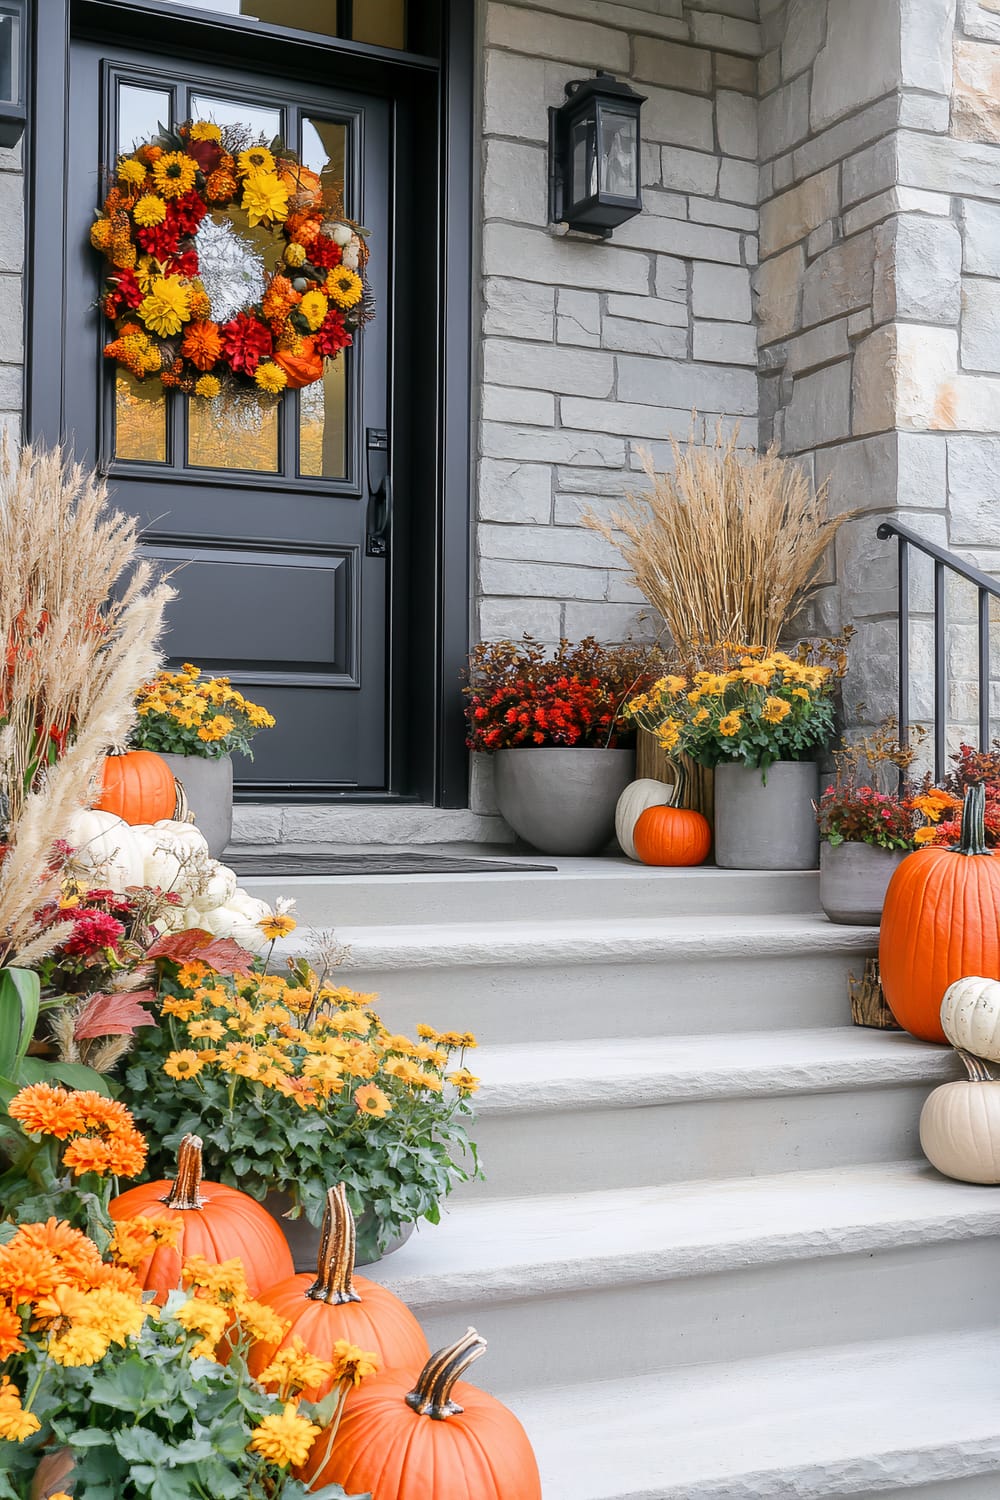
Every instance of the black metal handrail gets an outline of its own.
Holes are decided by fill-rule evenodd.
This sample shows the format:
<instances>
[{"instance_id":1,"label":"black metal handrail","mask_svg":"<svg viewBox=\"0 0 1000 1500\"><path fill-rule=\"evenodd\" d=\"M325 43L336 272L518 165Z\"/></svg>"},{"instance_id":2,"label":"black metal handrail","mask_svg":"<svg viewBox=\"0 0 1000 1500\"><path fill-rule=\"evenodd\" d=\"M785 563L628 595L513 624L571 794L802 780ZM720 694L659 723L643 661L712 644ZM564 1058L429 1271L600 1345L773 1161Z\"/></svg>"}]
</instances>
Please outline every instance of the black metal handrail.
<instances>
[{"instance_id":1,"label":"black metal handrail","mask_svg":"<svg viewBox=\"0 0 1000 1500\"><path fill-rule=\"evenodd\" d=\"M940 778L945 761L946 727L947 652L945 594L946 570L970 582L977 589L978 641L978 681L979 749L989 749L990 731L989 675L990 668L989 598L1000 598L1000 582L925 538L900 521L888 520L878 525L877 536L881 541L896 536L898 543L899 654L898 700L899 737L904 743L910 723L909 710L910 668L909 655L909 546L913 547L934 561L933 610L934 648L934 742L935 779Z\"/></svg>"}]
</instances>

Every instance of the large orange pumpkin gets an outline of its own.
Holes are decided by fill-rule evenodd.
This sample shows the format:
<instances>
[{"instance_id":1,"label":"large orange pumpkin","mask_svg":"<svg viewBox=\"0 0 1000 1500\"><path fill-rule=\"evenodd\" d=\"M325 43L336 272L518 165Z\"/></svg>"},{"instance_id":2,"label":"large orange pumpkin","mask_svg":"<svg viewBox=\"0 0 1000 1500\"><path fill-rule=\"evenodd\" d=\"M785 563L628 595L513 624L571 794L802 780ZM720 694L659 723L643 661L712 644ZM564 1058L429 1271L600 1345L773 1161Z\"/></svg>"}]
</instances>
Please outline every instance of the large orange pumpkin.
<instances>
[{"instance_id":1,"label":"large orange pumpkin","mask_svg":"<svg viewBox=\"0 0 1000 1500\"><path fill-rule=\"evenodd\" d=\"M638 818L633 831L633 840L637 856L644 864L662 866L691 866L701 864L709 854L712 839L711 828L704 816L695 810L663 805L648 807Z\"/></svg>"},{"instance_id":2,"label":"large orange pumpkin","mask_svg":"<svg viewBox=\"0 0 1000 1500\"><path fill-rule=\"evenodd\" d=\"M418 1375L414 1369L388 1370L364 1383L349 1397L332 1446L319 1437L300 1477L310 1479L319 1474L316 1486L338 1482L350 1493L370 1492L373 1500L533 1500L541 1500L540 1476L531 1445L518 1419L495 1398L458 1379L486 1348L486 1342L473 1328L452 1346L432 1356Z\"/></svg>"},{"instance_id":3,"label":"large orange pumpkin","mask_svg":"<svg viewBox=\"0 0 1000 1500\"><path fill-rule=\"evenodd\" d=\"M275 1344L256 1343L249 1357L250 1374L257 1375L270 1363L275 1353L298 1337L317 1358L331 1361L337 1340L346 1340L378 1355L383 1366L417 1366L429 1357L429 1346L417 1319L397 1297L380 1285L354 1275L355 1247L355 1226L344 1183L328 1191L316 1277L306 1274L293 1276L264 1291L260 1299L291 1326L283 1339ZM331 1381L304 1391L307 1400L319 1400L331 1389Z\"/></svg>"},{"instance_id":4,"label":"large orange pumpkin","mask_svg":"<svg viewBox=\"0 0 1000 1500\"><path fill-rule=\"evenodd\" d=\"M187 1134L180 1143L175 1181L164 1180L138 1185L112 1201L108 1209L114 1221L142 1216L154 1220L180 1221L181 1231L176 1247L161 1246L135 1272L145 1289L154 1290L160 1300L180 1285L181 1265L186 1257L199 1254L215 1265L238 1256L241 1260L251 1296L289 1277L294 1269L292 1256L280 1227L269 1213L250 1196L227 1186L202 1180L201 1138Z\"/></svg>"},{"instance_id":5,"label":"large orange pumpkin","mask_svg":"<svg viewBox=\"0 0 1000 1500\"><path fill-rule=\"evenodd\" d=\"M275 350L270 357L285 371L287 378L287 389L298 389L313 383L320 379L323 373L324 359L315 349L313 340L307 336L302 338L302 352L296 355L289 351Z\"/></svg>"},{"instance_id":6,"label":"large orange pumpkin","mask_svg":"<svg viewBox=\"0 0 1000 1500\"><path fill-rule=\"evenodd\" d=\"M94 804L96 808L115 814L131 825L150 824L173 817L177 803L176 783L172 772L162 757L151 751L135 750L118 755L107 756L103 765L101 794Z\"/></svg>"},{"instance_id":7,"label":"large orange pumpkin","mask_svg":"<svg viewBox=\"0 0 1000 1500\"><path fill-rule=\"evenodd\" d=\"M982 784L969 787L965 795L959 844L951 848L930 846L906 856L893 875L885 897L879 945L880 974L884 995L897 1022L914 1036L939 1043L946 1040L939 1016L944 995L950 984L968 974L1000 980L1000 856L986 847L984 822L985 790Z\"/></svg>"}]
</instances>

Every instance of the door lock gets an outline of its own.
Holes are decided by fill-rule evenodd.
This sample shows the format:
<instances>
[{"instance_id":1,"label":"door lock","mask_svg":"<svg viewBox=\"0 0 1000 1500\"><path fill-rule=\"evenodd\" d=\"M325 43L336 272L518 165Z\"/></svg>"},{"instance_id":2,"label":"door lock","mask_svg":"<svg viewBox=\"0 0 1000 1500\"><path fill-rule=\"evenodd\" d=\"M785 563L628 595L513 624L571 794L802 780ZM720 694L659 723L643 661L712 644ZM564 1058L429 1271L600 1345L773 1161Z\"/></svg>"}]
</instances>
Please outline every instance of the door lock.
<instances>
[{"instance_id":1,"label":"door lock","mask_svg":"<svg viewBox=\"0 0 1000 1500\"><path fill-rule=\"evenodd\" d=\"M367 478L369 497L366 554L371 557L386 557L388 553L393 501L392 483L389 471L389 452L388 435L385 429L368 428L366 435Z\"/></svg>"}]
</instances>

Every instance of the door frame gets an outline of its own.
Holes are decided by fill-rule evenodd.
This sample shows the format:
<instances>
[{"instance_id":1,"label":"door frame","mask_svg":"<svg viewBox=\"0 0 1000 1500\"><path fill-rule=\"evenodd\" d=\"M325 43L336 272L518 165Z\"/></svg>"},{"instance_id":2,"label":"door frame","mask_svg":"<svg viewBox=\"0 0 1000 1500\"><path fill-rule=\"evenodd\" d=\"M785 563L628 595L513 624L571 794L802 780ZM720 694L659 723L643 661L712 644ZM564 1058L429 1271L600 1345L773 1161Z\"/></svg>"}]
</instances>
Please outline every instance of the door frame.
<instances>
[{"instance_id":1,"label":"door frame","mask_svg":"<svg viewBox=\"0 0 1000 1500\"><path fill-rule=\"evenodd\" d=\"M409 421L412 487L408 568L392 570L389 615L391 709L388 743L389 789L387 793L251 793L252 800L351 802L429 802L442 807L466 807L468 800L468 757L465 749L460 676L469 648L473 239L474 6L467 0L442 0L441 59L405 53L275 28L244 29L237 19L169 6L157 0L48 0L34 6L28 131L25 136L28 240L26 262L26 435L53 443L64 435L61 364L44 353L60 349L67 280L67 211L63 192L68 158L70 46L77 35L177 54L177 26L185 25L185 51L195 62L233 56L242 69L281 73L380 94L391 99L396 141L426 140L429 121L435 133L434 150L416 153L424 171L395 172L397 194L420 195L422 216L436 223L435 298L411 298L413 313L406 339L389 354L397 369L408 368L412 384L405 393L390 379L397 421ZM426 286L427 246L418 258Z\"/></svg>"}]
</instances>

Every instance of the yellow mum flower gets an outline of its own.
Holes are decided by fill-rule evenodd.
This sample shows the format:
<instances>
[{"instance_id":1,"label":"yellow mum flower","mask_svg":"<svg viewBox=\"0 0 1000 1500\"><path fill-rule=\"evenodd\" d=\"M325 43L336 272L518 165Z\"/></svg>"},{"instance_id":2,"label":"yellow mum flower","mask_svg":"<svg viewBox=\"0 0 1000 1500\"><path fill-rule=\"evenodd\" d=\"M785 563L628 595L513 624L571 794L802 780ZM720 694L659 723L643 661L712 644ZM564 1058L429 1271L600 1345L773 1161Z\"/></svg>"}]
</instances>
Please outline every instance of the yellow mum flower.
<instances>
[{"instance_id":1,"label":"yellow mum flower","mask_svg":"<svg viewBox=\"0 0 1000 1500\"><path fill-rule=\"evenodd\" d=\"M772 675L771 671L763 664L751 664L734 674L737 678L756 685L765 686L769 683Z\"/></svg>"},{"instance_id":2,"label":"yellow mum flower","mask_svg":"<svg viewBox=\"0 0 1000 1500\"><path fill-rule=\"evenodd\" d=\"M162 337L169 337L178 332L190 315L189 292L178 277L159 277L153 280L151 289L140 305L138 311L140 317L150 331Z\"/></svg>"},{"instance_id":3,"label":"yellow mum flower","mask_svg":"<svg viewBox=\"0 0 1000 1500\"><path fill-rule=\"evenodd\" d=\"M195 394L205 399L212 399L219 395L221 388L221 383L217 377L207 374L200 376L195 385Z\"/></svg>"},{"instance_id":4,"label":"yellow mum flower","mask_svg":"<svg viewBox=\"0 0 1000 1500\"><path fill-rule=\"evenodd\" d=\"M154 194L144 194L137 202L133 211L134 222L142 227L154 226L163 222L166 217L166 206L163 199Z\"/></svg>"},{"instance_id":5,"label":"yellow mum flower","mask_svg":"<svg viewBox=\"0 0 1000 1500\"><path fill-rule=\"evenodd\" d=\"M474 1075L467 1069L463 1068L448 1075L447 1081L456 1087L462 1095L468 1096L477 1091L480 1085L480 1079Z\"/></svg>"},{"instance_id":6,"label":"yellow mum flower","mask_svg":"<svg viewBox=\"0 0 1000 1500\"><path fill-rule=\"evenodd\" d=\"M913 837L915 845L920 845L931 843L937 836L938 830L934 827L928 826L918 829L915 833Z\"/></svg>"},{"instance_id":7,"label":"yellow mum flower","mask_svg":"<svg viewBox=\"0 0 1000 1500\"><path fill-rule=\"evenodd\" d=\"M811 702L811 696L809 690L803 687L796 687L791 690L791 695L803 699L808 702Z\"/></svg>"},{"instance_id":8,"label":"yellow mum flower","mask_svg":"<svg viewBox=\"0 0 1000 1500\"><path fill-rule=\"evenodd\" d=\"M329 304L325 295L316 289L304 294L299 305L299 311L306 320L311 330L315 330L320 327L327 315L329 308Z\"/></svg>"},{"instance_id":9,"label":"yellow mum flower","mask_svg":"<svg viewBox=\"0 0 1000 1500\"><path fill-rule=\"evenodd\" d=\"M725 737L731 737L739 733L741 726L741 710L734 710L722 718L719 725L719 732Z\"/></svg>"},{"instance_id":10,"label":"yellow mum flower","mask_svg":"<svg viewBox=\"0 0 1000 1500\"><path fill-rule=\"evenodd\" d=\"M196 141L206 141L221 142L221 130L219 126L207 121L195 121L190 128L190 139Z\"/></svg>"},{"instance_id":11,"label":"yellow mum flower","mask_svg":"<svg viewBox=\"0 0 1000 1500\"><path fill-rule=\"evenodd\" d=\"M271 152L263 146L255 146L239 153L237 157L237 168L241 175L246 176L257 173L274 173L275 161Z\"/></svg>"},{"instance_id":12,"label":"yellow mum flower","mask_svg":"<svg viewBox=\"0 0 1000 1500\"><path fill-rule=\"evenodd\" d=\"M46 1351L49 1358L61 1365L69 1368L94 1365L107 1354L110 1342L97 1328L82 1326L72 1328L49 1340Z\"/></svg>"},{"instance_id":13,"label":"yellow mum flower","mask_svg":"<svg viewBox=\"0 0 1000 1500\"><path fill-rule=\"evenodd\" d=\"M364 1379L377 1373L381 1365L378 1355L372 1352L367 1352L346 1340L336 1340L333 1347L334 1364L333 1377L336 1383L348 1382L355 1387Z\"/></svg>"},{"instance_id":14,"label":"yellow mum flower","mask_svg":"<svg viewBox=\"0 0 1000 1500\"><path fill-rule=\"evenodd\" d=\"M23 1409L19 1392L6 1375L0 1378L0 1440L20 1442L40 1430L41 1423L35 1415Z\"/></svg>"},{"instance_id":15,"label":"yellow mum flower","mask_svg":"<svg viewBox=\"0 0 1000 1500\"><path fill-rule=\"evenodd\" d=\"M701 707L694 715L691 722L695 725L699 725L707 721L710 717L709 711L705 707Z\"/></svg>"},{"instance_id":16,"label":"yellow mum flower","mask_svg":"<svg viewBox=\"0 0 1000 1500\"><path fill-rule=\"evenodd\" d=\"M225 738L232 730L234 726L233 720L223 715L216 715L198 731L198 737L207 743L216 742Z\"/></svg>"},{"instance_id":17,"label":"yellow mum flower","mask_svg":"<svg viewBox=\"0 0 1000 1500\"><path fill-rule=\"evenodd\" d=\"M242 205L251 226L258 226L262 221L281 222L288 216L288 191L275 174L268 172L255 172L246 178L242 199Z\"/></svg>"},{"instance_id":18,"label":"yellow mum flower","mask_svg":"<svg viewBox=\"0 0 1000 1500\"><path fill-rule=\"evenodd\" d=\"M197 165L194 159L182 152L173 152L162 155L154 164L152 171L156 190L164 197L170 199L181 197L194 188L197 174Z\"/></svg>"},{"instance_id":19,"label":"yellow mum flower","mask_svg":"<svg viewBox=\"0 0 1000 1500\"><path fill-rule=\"evenodd\" d=\"M109 219L103 217L97 219L90 228L90 238L92 246L98 251L106 251L111 244L113 236L113 227Z\"/></svg>"},{"instance_id":20,"label":"yellow mum flower","mask_svg":"<svg viewBox=\"0 0 1000 1500\"><path fill-rule=\"evenodd\" d=\"M295 1335L288 1346L278 1351L269 1364L257 1377L258 1383L264 1386L277 1386L280 1399L286 1399L293 1389L297 1391L307 1387L316 1387L333 1376L334 1368L332 1363L320 1359L309 1350L299 1336Z\"/></svg>"},{"instance_id":21,"label":"yellow mum flower","mask_svg":"<svg viewBox=\"0 0 1000 1500\"><path fill-rule=\"evenodd\" d=\"M660 747L668 753L677 747L680 737L681 721L674 718L669 718L662 724L657 732L657 740Z\"/></svg>"},{"instance_id":22,"label":"yellow mum flower","mask_svg":"<svg viewBox=\"0 0 1000 1500\"><path fill-rule=\"evenodd\" d=\"M256 383L261 389L270 394L279 394L287 384L287 374L282 368L272 361L265 361L258 365L254 377Z\"/></svg>"},{"instance_id":23,"label":"yellow mum flower","mask_svg":"<svg viewBox=\"0 0 1000 1500\"><path fill-rule=\"evenodd\" d=\"M787 700L773 696L768 696L765 701L761 716L765 723L775 725L781 722L791 711L792 706Z\"/></svg>"},{"instance_id":24,"label":"yellow mum flower","mask_svg":"<svg viewBox=\"0 0 1000 1500\"><path fill-rule=\"evenodd\" d=\"M305 1463L314 1442L323 1429L298 1414L296 1402L287 1402L281 1415L274 1414L264 1417L256 1429L249 1445L250 1450L259 1454L266 1460L280 1467L291 1465L298 1467Z\"/></svg>"},{"instance_id":25,"label":"yellow mum flower","mask_svg":"<svg viewBox=\"0 0 1000 1500\"><path fill-rule=\"evenodd\" d=\"M686 688L687 684L686 678L673 674L669 674L663 679L662 686L663 690L672 696L676 696Z\"/></svg>"},{"instance_id":26,"label":"yellow mum flower","mask_svg":"<svg viewBox=\"0 0 1000 1500\"><path fill-rule=\"evenodd\" d=\"M363 293L363 283L356 273L344 266L339 266L327 276L326 289L332 301L340 308L344 310L352 308L361 300Z\"/></svg>"},{"instance_id":27,"label":"yellow mum flower","mask_svg":"<svg viewBox=\"0 0 1000 1500\"><path fill-rule=\"evenodd\" d=\"M139 186L144 182L147 174L145 166L134 158L130 157L120 161L117 170L117 175L119 180L131 186Z\"/></svg>"}]
</instances>

